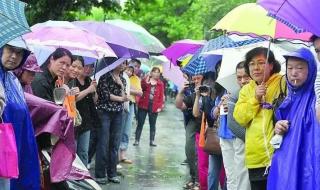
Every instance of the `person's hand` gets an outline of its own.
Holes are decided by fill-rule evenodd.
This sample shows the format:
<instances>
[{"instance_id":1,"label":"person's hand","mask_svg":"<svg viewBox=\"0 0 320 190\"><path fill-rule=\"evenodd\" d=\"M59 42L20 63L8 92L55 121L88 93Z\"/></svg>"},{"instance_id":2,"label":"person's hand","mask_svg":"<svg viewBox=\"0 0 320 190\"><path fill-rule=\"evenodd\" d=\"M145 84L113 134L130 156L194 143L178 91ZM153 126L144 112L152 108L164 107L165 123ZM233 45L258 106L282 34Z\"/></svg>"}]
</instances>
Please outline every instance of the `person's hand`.
<instances>
[{"instance_id":1,"label":"person's hand","mask_svg":"<svg viewBox=\"0 0 320 190\"><path fill-rule=\"evenodd\" d=\"M197 97L200 97L201 93L200 95L199 85L198 87L195 87L195 93Z\"/></svg>"},{"instance_id":2,"label":"person's hand","mask_svg":"<svg viewBox=\"0 0 320 190\"><path fill-rule=\"evenodd\" d=\"M223 106L224 112L227 113L228 111L228 101L230 97L230 94L225 94L225 95L221 97L220 107L221 106Z\"/></svg>"},{"instance_id":3,"label":"person's hand","mask_svg":"<svg viewBox=\"0 0 320 190\"><path fill-rule=\"evenodd\" d=\"M91 83L91 85L86 89L90 92L88 93L92 93L96 92L96 85Z\"/></svg>"},{"instance_id":4,"label":"person's hand","mask_svg":"<svg viewBox=\"0 0 320 190\"><path fill-rule=\"evenodd\" d=\"M129 95L125 95L122 97L122 101L125 102L130 101L130 96Z\"/></svg>"},{"instance_id":5,"label":"person's hand","mask_svg":"<svg viewBox=\"0 0 320 190\"><path fill-rule=\"evenodd\" d=\"M69 94L72 95L76 95L80 93L80 89L78 87L74 87L70 89Z\"/></svg>"},{"instance_id":6,"label":"person's hand","mask_svg":"<svg viewBox=\"0 0 320 190\"><path fill-rule=\"evenodd\" d=\"M161 109L159 107L156 111L157 113L161 112Z\"/></svg>"},{"instance_id":7,"label":"person's hand","mask_svg":"<svg viewBox=\"0 0 320 190\"><path fill-rule=\"evenodd\" d=\"M92 80L90 85L96 86L95 87L96 89L97 85L97 81L94 79Z\"/></svg>"},{"instance_id":8,"label":"person's hand","mask_svg":"<svg viewBox=\"0 0 320 190\"><path fill-rule=\"evenodd\" d=\"M279 135L282 135L288 131L289 125L289 121L287 120L281 120L277 122L275 126L275 133Z\"/></svg>"},{"instance_id":9,"label":"person's hand","mask_svg":"<svg viewBox=\"0 0 320 190\"><path fill-rule=\"evenodd\" d=\"M257 100L260 102L262 101L263 96L267 95L266 94L267 88L263 82L262 84L257 86L256 89L256 95L255 95Z\"/></svg>"}]
</instances>

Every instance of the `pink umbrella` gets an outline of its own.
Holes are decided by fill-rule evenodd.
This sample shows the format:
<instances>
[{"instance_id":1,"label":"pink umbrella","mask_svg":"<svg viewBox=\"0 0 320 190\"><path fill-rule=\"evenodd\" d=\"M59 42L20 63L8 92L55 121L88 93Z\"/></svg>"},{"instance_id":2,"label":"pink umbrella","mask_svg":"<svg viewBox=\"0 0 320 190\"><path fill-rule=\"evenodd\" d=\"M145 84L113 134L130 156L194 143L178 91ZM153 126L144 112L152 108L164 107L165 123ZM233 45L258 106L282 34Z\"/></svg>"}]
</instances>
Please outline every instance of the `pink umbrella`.
<instances>
[{"instance_id":1,"label":"pink umbrella","mask_svg":"<svg viewBox=\"0 0 320 190\"><path fill-rule=\"evenodd\" d=\"M168 79L172 81L174 84L178 86L178 89L182 89L186 80L183 76L183 74L181 70L180 71L180 67L173 65L172 64L168 62L164 62L163 65L163 76Z\"/></svg>"},{"instance_id":2,"label":"pink umbrella","mask_svg":"<svg viewBox=\"0 0 320 190\"><path fill-rule=\"evenodd\" d=\"M37 24L31 27L32 32L27 34L23 36L29 46L37 47L39 46L52 47L56 48L61 47L65 48L71 51L73 54L82 56L95 58L98 59L104 57L116 57L116 55L109 45L106 43L105 39L97 35L82 28L76 26L69 22L65 21L48 21L44 23Z\"/></svg>"}]
</instances>

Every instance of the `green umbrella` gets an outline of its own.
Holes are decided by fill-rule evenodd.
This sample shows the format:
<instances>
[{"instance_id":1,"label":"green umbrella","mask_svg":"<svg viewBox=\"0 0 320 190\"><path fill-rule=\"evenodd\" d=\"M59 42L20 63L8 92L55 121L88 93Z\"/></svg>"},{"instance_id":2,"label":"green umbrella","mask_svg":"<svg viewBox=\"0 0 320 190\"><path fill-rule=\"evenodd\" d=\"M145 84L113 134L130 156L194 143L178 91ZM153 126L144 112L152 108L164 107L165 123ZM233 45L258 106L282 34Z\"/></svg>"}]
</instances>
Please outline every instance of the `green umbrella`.
<instances>
[{"instance_id":1,"label":"green umbrella","mask_svg":"<svg viewBox=\"0 0 320 190\"><path fill-rule=\"evenodd\" d=\"M124 29L132 33L137 39L141 44L143 44L146 49L151 53L158 53L162 52L165 48L163 44L154 36L147 31L146 29L139 25L131 21L124 20L118 19L114 19L116 20L107 20L104 22L115 25Z\"/></svg>"}]
</instances>

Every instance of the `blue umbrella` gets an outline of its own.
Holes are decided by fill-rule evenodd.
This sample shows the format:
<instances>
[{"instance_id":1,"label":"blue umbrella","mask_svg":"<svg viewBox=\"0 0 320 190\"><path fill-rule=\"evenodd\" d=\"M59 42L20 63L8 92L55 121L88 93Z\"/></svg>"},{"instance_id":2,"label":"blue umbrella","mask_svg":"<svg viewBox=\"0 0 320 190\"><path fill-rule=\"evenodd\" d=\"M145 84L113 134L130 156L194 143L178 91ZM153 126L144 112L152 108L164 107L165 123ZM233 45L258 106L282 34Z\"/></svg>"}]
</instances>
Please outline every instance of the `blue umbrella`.
<instances>
[{"instance_id":1,"label":"blue umbrella","mask_svg":"<svg viewBox=\"0 0 320 190\"><path fill-rule=\"evenodd\" d=\"M194 75L203 74L210 71L215 71L214 69L216 64L220 61L221 61L222 57L221 55L202 55L202 53L213 50L220 49L226 45L234 41L228 37L224 35L219 37L218 37L207 42L203 47L198 50L186 66L184 67L183 72L185 72L191 75Z\"/></svg>"},{"instance_id":2,"label":"blue umbrella","mask_svg":"<svg viewBox=\"0 0 320 190\"><path fill-rule=\"evenodd\" d=\"M0 47L4 45L11 40L28 32L30 32L30 29L26 19L24 11L26 4L17 0L0 0Z\"/></svg>"},{"instance_id":3,"label":"blue umbrella","mask_svg":"<svg viewBox=\"0 0 320 190\"><path fill-rule=\"evenodd\" d=\"M209 41L203 48L199 49L190 61L186 66L183 71L189 74L194 75L203 74L210 71L214 71L215 73L215 66L218 62L222 60L222 55L210 54L206 54L204 53L224 48L232 48L239 47L251 44L261 42L266 40L262 38L257 38L239 41L234 41L230 38L226 36L221 36L219 37Z\"/></svg>"}]
</instances>

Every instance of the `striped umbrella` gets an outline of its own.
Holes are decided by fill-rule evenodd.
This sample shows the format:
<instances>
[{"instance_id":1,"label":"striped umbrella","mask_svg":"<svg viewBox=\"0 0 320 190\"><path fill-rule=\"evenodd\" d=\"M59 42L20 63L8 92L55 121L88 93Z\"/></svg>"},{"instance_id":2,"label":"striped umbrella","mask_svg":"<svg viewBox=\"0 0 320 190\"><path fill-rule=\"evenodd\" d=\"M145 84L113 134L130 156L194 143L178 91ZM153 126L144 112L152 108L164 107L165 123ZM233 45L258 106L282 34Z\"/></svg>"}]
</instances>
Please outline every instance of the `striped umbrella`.
<instances>
[{"instance_id":1,"label":"striped umbrella","mask_svg":"<svg viewBox=\"0 0 320 190\"><path fill-rule=\"evenodd\" d=\"M9 41L30 31L30 29L26 19L24 10L26 5L26 4L17 0L0 0L0 47L7 43Z\"/></svg>"}]
</instances>

